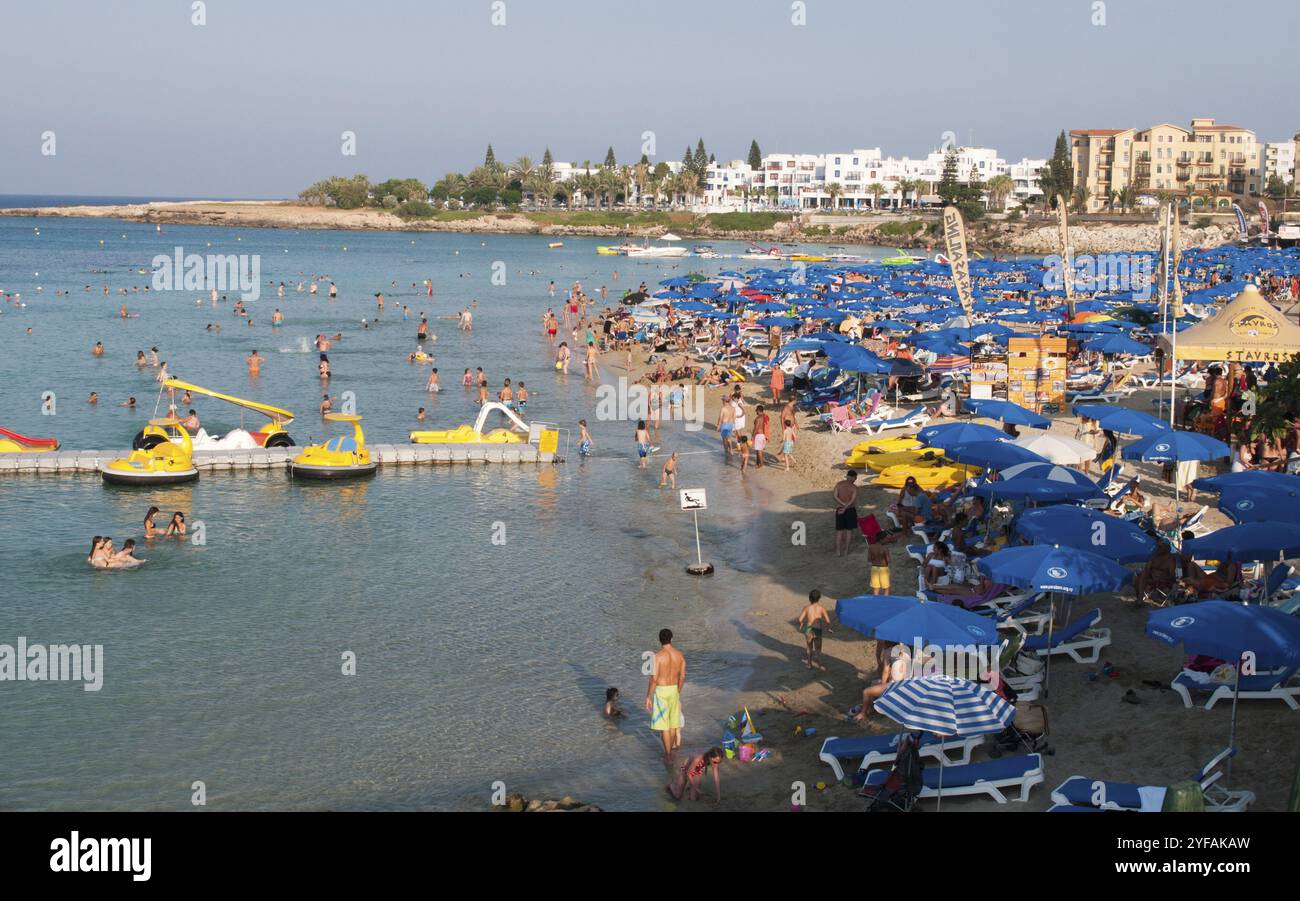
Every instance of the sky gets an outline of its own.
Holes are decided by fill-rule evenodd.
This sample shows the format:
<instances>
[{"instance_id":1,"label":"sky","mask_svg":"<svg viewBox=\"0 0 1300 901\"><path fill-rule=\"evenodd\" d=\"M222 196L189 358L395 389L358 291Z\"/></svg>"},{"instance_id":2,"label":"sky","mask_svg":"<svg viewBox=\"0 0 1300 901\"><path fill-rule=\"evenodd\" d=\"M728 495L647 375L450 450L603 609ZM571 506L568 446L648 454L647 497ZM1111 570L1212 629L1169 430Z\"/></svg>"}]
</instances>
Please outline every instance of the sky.
<instances>
[{"instance_id":1,"label":"sky","mask_svg":"<svg viewBox=\"0 0 1300 901\"><path fill-rule=\"evenodd\" d=\"M489 141L502 162L526 155L538 162L548 145L557 160L601 162L611 144L620 163L639 160L646 131L654 135L652 160L675 161L700 138L721 161L746 157L752 139L766 152L831 152L878 146L888 155L924 156L952 132L958 143L995 147L1006 160L1047 157L1061 129L1144 126L1205 116L1254 129L1262 140L1285 140L1300 128L1300 109L1277 86L1289 86L1285 39L1300 32L1300 5L1284 0L966 0L803 0L363 0L206 0L204 25L193 24L192 0L2 0L0 15L5 84L0 90L0 193L289 198L321 177L364 173L374 180L412 176L428 182L481 163ZM343 154L343 132L355 134L355 155Z\"/></svg>"}]
</instances>

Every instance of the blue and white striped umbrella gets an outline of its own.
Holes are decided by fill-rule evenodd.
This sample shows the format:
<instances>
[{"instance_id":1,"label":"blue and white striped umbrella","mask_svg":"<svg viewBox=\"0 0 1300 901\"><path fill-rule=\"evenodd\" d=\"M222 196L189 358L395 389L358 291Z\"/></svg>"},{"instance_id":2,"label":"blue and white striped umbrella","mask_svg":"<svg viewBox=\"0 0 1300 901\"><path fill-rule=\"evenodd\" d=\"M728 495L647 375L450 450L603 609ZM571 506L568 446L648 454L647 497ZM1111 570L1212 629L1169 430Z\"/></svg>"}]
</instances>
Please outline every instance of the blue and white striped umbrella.
<instances>
[{"instance_id":1,"label":"blue and white striped umbrella","mask_svg":"<svg viewBox=\"0 0 1300 901\"><path fill-rule=\"evenodd\" d=\"M924 731L947 737L976 735L1000 732L1015 716L1015 707L992 691L966 679L937 675L923 678L904 679L891 684L874 704L874 708L910 730Z\"/></svg>"}]
</instances>

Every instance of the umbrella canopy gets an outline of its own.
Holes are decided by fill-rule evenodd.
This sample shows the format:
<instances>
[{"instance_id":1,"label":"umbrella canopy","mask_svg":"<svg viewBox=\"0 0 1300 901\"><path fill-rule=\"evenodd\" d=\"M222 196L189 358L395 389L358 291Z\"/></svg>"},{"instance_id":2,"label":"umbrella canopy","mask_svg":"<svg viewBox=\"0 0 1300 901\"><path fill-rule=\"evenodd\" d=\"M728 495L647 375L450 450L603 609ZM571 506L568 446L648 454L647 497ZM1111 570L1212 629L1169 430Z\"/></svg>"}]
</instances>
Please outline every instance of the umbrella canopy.
<instances>
[{"instance_id":1,"label":"umbrella canopy","mask_svg":"<svg viewBox=\"0 0 1300 901\"><path fill-rule=\"evenodd\" d=\"M1231 447L1209 436L1198 433L1178 430L1169 430L1151 434L1123 448L1120 454L1124 459L1163 463L1169 462L1202 461L1231 456Z\"/></svg>"},{"instance_id":2,"label":"umbrella canopy","mask_svg":"<svg viewBox=\"0 0 1300 901\"><path fill-rule=\"evenodd\" d=\"M1000 470L1021 463L1030 462L1047 463L1044 458L1011 442L1005 441L975 441L951 446L944 449L944 456L957 462L981 467L985 469Z\"/></svg>"},{"instance_id":3,"label":"umbrella canopy","mask_svg":"<svg viewBox=\"0 0 1300 901\"><path fill-rule=\"evenodd\" d=\"M984 687L965 679L938 675L924 678L905 679L892 683L875 702L874 708L909 729L929 732L944 736L966 736L1001 732L1014 717L1016 709L1002 697Z\"/></svg>"},{"instance_id":4,"label":"umbrella canopy","mask_svg":"<svg viewBox=\"0 0 1300 901\"><path fill-rule=\"evenodd\" d=\"M1256 522L1270 522L1300 524L1300 491L1273 489L1258 487L1228 486L1221 491L1218 508L1237 524Z\"/></svg>"},{"instance_id":5,"label":"umbrella canopy","mask_svg":"<svg viewBox=\"0 0 1300 901\"><path fill-rule=\"evenodd\" d=\"M836 344L827 344L826 350L829 360L838 368L847 372L872 373L879 372L885 365L884 361L877 355L858 345Z\"/></svg>"},{"instance_id":6,"label":"umbrella canopy","mask_svg":"<svg viewBox=\"0 0 1300 901\"><path fill-rule=\"evenodd\" d=\"M1108 356L1113 355L1131 355L1142 356L1150 354L1153 350L1149 346L1121 334L1110 334L1088 341L1083 345L1086 350L1098 352Z\"/></svg>"},{"instance_id":7,"label":"umbrella canopy","mask_svg":"<svg viewBox=\"0 0 1300 901\"><path fill-rule=\"evenodd\" d=\"M997 581L1036 591L1075 595L1117 590L1131 579L1131 572L1112 560L1094 553L1074 548L1043 544L1005 548L977 561L979 569Z\"/></svg>"},{"instance_id":8,"label":"umbrella canopy","mask_svg":"<svg viewBox=\"0 0 1300 901\"><path fill-rule=\"evenodd\" d=\"M1300 476L1265 470L1252 470L1243 472L1227 473L1219 476L1200 478L1193 482L1193 488L1208 491L1220 491L1230 487L1262 488L1262 489L1300 492Z\"/></svg>"},{"instance_id":9,"label":"umbrella canopy","mask_svg":"<svg viewBox=\"0 0 1300 901\"><path fill-rule=\"evenodd\" d=\"M1038 429L1048 429L1051 424L1050 420L1019 405L1004 400L971 398L963 400L963 406L977 415L1007 423L1029 426Z\"/></svg>"},{"instance_id":10,"label":"umbrella canopy","mask_svg":"<svg viewBox=\"0 0 1300 901\"><path fill-rule=\"evenodd\" d=\"M1076 415L1097 421L1102 428L1124 434L1145 437L1158 432L1168 432L1171 426L1147 413L1127 408L1098 404L1077 404L1072 407Z\"/></svg>"},{"instance_id":11,"label":"umbrella canopy","mask_svg":"<svg viewBox=\"0 0 1300 901\"><path fill-rule=\"evenodd\" d=\"M924 602L914 597L866 595L837 601L836 613L841 623L869 637L888 641L961 647L973 645L997 645L999 641L994 621L954 605Z\"/></svg>"},{"instance_id":12,"label":"umbrella canopy","mask_svg":"<svg viewBox=\"0 0 1300 901\"><path fill-rule=\"evenodd\" d=\"M1235 662L1247 652L1253 652L1258 665L1270 667L1300 663L1300 619L1265 605L1246 605L1220 600L1209 600L1152 611L1145 629L1147 635L1174 646L1181 643L1187 653L1201 654Z\"/></svg>"},{"instance_id":13,"label":"umbrella canopy","mask_svg":"<svg viewBox=\"0 0 1300 901\"><path fill-rule=\"evenodd\" d=\"M1025 435L1015 439L1013 443L1042 457L1054 464L1072 465L1092 460L1096 455L1095 449L1089 445L1070 437L1048 433Z\"/></svg>"},{"instance_id":14,"label":"umbrella canopy","mask_svg":"<svg viewBox=\"0 0 1300 901\"><path fill-rule=\"evenodd\" d=\"M989 425L970 422L958 422L926 427L917 433L917 439L929 446L943 448L978 441L993 441L1005 439L1009 437L1005 432Z\"/></svg>"},{"instance_id":15,"label":"umbrella canopy","mask_svg":"<svg viewBox=\"0 0 1300 901\"><path fill-rule=\"evenodd\" d=\"M1015 531L1024 538L1040 544L1060 544L1094 553L1122 564L1143 561L1151 557L1156 548L1156 540L1132 523L1095 510L1066 505L1027 510L1016 519Z\"/></svg>"},{"instance_id":16,"label":"umbrella canopy","mask_svg":"<svg viewBox=\"0 0 1300 901\"><path fill-rule=\"evenodd\" d=\"M1239 562L1272 561L1300 556L1300 525L1272 522L1251 522L1221 529L1202 537L1191 539L1183 543L1183 550L1192 554L1195 559L1212 560L1225 560L1230 555Z\"/></svg>"}]
</instances>

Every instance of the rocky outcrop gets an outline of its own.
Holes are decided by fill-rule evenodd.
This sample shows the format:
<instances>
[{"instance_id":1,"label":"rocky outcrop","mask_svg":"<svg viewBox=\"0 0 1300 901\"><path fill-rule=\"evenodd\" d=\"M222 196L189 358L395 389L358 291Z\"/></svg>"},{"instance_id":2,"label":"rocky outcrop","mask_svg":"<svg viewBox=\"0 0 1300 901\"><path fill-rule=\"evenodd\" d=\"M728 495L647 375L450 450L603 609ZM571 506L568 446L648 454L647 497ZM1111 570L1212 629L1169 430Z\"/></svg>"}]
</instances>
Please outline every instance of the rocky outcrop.
<instances>
[{"instance_id":1,"label":"rocky outcrop","mask_svg":"<svg viewBox=\"0 0 1300 901\"><path fill-rule=\"evenodd\" d=\"M1138 224L1097 224L1071 225L1070 234L1074 254L1125 253L1147 250L1154 251L1161 247L1160 227L1154 223ZM986 238L1003 250L1015 253L1048 255L1060 253L1059 234L1055 225L1030 228L1017 231L995 231ZM1213 247L1235 240L1236 230L1232 227L1211 225L1204 228L1182 228L1180 238L1183 249L1198 247Z\"/></svg>"}]
</instances>

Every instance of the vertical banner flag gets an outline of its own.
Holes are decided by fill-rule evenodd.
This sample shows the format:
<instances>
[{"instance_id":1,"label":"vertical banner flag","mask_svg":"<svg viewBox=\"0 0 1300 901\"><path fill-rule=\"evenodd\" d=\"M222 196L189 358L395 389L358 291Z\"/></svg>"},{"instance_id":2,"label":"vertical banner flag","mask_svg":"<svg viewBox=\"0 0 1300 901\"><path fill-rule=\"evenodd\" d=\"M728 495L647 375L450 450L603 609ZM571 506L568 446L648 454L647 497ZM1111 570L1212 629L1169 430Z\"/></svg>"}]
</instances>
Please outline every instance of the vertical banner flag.
<instances>
[{"instance_id":1,"label":"vertical banner flag","mask_svg":"<svg viewBox=\"0 0 1300 901\"><path fill-rule=\"evenodd\" d=\"M1063 284L1068 310L1072 321L1074 313L1073 297L1074 293L1074 274L1072 254L1072 249L1069 241L1068 224L1068 214L1066 204L1062 195L1056 194L1058 212L1061 252L1063 263Z\"/></svg>"},{"instance_id":2,"label":"vertical banner flag","mask_svg":"<svg viewBox=\"0 0 1300 901\"><path fill-rule=\"evenodd\" d=\"M1172 211L1172 235L1171 240L1172 246L1170 254L1173 285L1173 317L1176 321L1184 315L1183 304L1183 297L1179 275L1179 269L1181 252L1180 247L1180 229L1179 218L1176 211Z\"/></svg>"},{"instance_id":3,"label":"vertical banner flag","mask_svg":"<svg viewBox=\"0 0 1300 901\"><path fill-rule=\"evenodd\" d=\"M1264 201L1260 200L1258 205L1259 209L1262 230L1260 238L1262 243L1267 243L1270 235L1270 217L1268 208Z\"/></svg>"},{"instance_id":4,"label":"vertical banner flag","mask_svg":"<svg viewBox=\"0 0 1300 901\"><path fill-rule=\"evenodd\" d=\"M1232 208L1237 221L1238 231L1238 240L1242 242L1246 242L1248 237L1248 227L1246 218L1244 212L1238 203L1233 203Z\"/></svg>"},{"instance_id":5,"label":"vertical banner flag","mask_svg":"<svg viewBox=\"0 0 1300 901\"><path fill-rule=\"evenodd\" d=\"M957 291L962 308L969 321L973 315L973 297L964 224L960 211L954 206L945 206L943 213L943 223L945 240L954 286Z\"/></svg>"},{"instance_id":6,"label":"vertical banner flag","mask_svg":"<svg viewBox=\"0 0 1300 901\"><path fill-rule=\"evenodd\" d=\"M1169 269L1168 262L1169 246L1169 221L1172 204L1166 204L1160 208L1160 242L1158 250L1159 256L1157 271L1157 280L1158 300L1162 315L1167 314Z\"/></svg>"}]
</instances>

